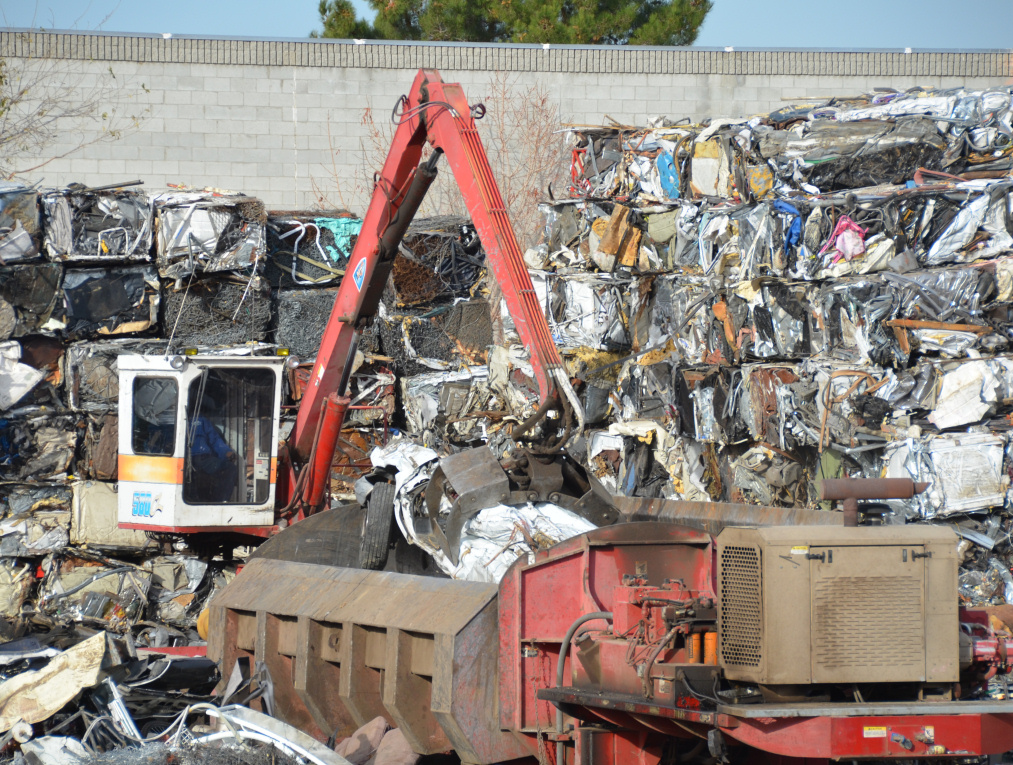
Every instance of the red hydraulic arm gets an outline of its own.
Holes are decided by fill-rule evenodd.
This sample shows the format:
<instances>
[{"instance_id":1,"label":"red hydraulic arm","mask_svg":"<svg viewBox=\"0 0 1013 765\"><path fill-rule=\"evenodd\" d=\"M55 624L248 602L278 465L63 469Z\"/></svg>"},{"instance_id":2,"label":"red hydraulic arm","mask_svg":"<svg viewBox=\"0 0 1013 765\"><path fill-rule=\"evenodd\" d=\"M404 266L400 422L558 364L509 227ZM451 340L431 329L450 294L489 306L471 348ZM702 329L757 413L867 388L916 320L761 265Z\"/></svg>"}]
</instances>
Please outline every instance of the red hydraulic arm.
<instances>
[{"instance_id":1,"label":"red hydraulic arm","mask_svg":"<svg viewBox=\"0 0 1013 765\"><path fill-rule=\"evenodd\" d=\"M470 107L459 84L444 83L436 70L420 70L407 97L403 97L395 113L399 123L382 171L376 179L373 196L337 296L288 446L295 460L308 462L297 488L291 481L287 501L302 493L304 503L313 509L322 497L336 441L348 402L345 395L360 333L375 314L401 240L436 175L436 161L445 154L485 250L488 264L501 288L521 342L529 349L540 396L540 417L553 405L582 420L582 412L563 366L529 276L475 124L484 113L484 106ZM435 150L426 162L420 162L427 141Z\"/></svg>"}]
</instances>

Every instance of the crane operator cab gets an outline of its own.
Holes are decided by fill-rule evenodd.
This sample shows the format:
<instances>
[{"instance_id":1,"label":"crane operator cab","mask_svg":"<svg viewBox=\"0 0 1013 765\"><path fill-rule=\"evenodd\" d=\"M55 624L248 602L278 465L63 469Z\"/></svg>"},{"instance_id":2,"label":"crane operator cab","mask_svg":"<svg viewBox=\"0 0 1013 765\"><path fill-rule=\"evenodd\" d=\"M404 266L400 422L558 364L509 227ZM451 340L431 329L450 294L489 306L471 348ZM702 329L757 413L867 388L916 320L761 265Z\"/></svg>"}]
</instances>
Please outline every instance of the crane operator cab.
<instances>
[{"instance_id":1,"label":"crane operator cab","mask_svg":"<svg viewBox=\"0 0 1013 765\"><path fill-rule=\"evenodd\" d=\"M119 357L118 518L119 527L166 533L185 533L266 529L274 525L281 389L286 357L166 356L123 355Z\"/></svg>"}]
</instances>

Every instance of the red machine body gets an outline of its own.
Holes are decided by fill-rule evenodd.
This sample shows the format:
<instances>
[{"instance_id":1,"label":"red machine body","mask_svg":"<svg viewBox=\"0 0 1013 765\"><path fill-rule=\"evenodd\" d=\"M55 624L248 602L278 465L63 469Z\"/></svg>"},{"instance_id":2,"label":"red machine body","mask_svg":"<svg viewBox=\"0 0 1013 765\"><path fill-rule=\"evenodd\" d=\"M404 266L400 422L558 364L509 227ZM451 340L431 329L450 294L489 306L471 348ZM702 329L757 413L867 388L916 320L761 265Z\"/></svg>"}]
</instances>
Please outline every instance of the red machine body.
<instances>
[{"instance_id":1,"label":"red machine body","mask_svg":"<svg viewBox=\"0 0 1013 765\"><path fill-rule=\"evenodd\" d=\"M401 729L419 755L455 750L464 762L484 765L519 760L566 765L656 765L674 754L684 764L779 762L977 757L1013 750L1013 701L988 699L981 692L991 674L1009 671L1013 638L982 610L963 611L951 626L961 630L959 683L950 688L884 687L874 683L803 688L803 701L771 700L757 686L728 681L715 613L725 618L715 537L676 524L653 522L602 527L516 561L499 586L271 559L253 559L211 605L209 656L229 667L242 656L263 663L270 676L279 717L322 739L335 732L347 735L379 714Z\"/></svg>"},{"instance_id":2,"label":"red machine body","mask_svg":"<svg viewBox=\"0 0 1013 765\"><path fill-rule=\"evenodd\" d=\"M822 700L800 703L737 703L727 691L716 695L721 672L716 654L699 653L695 634L704 645L715 632L716 564L711 536L668 524L623 524L572 539L536 555L534 563L516 563L500 585L500 718L502 727L524 733L534 753L539 737L557 742L557 763L659 763L667 746L740 762L974 756L1013 750L1013 702L984 700L916 701L862 703ZM966 697L998 670L1008 671L1007 651L1013 648L1013 637L995 634L984 611L961 611L964 639L961 654L968 685L960 690ZM562 725L556 723L557 707L567 713ZM598 616L571 629L587 613ZM562 654L562 682L555 682Z\"/></svg>"}]
</instances>

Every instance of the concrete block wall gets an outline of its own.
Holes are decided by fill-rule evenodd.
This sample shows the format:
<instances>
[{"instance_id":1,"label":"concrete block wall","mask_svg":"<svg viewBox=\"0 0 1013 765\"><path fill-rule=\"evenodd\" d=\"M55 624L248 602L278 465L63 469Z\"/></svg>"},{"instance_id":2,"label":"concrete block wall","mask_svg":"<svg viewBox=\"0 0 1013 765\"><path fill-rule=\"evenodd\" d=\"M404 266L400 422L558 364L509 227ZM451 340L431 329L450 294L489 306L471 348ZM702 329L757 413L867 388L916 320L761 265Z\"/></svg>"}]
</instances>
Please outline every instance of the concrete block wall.
<instances>
[{"instance_id":1,"label":"concrete block wall","mask_svg":"<svg viewBox=\"0 0 1013 765\"><path fill-rule=\"evenodd\" d=\"M937 52L761 50L735 51L666 48L562 47L309 40L283 41L97 34L20 32L0 30L0 56L27 64L57 60L71 65L84 82L101 82L111 68L118 90L112 105L122 115L140 115L140 123L117 140L97 142L50 163L29 177L53 187L76 181L95 186L140 178L152 189L175 183L234 189L261 197L271 209L309 208L325 200L362 213L367 200L369 135L362 116L370 108L377 124L386 123L397 98L408 90L418 67L439 69L445 80L461 82L471 103L485 100L497 72L506 72L519 91L540 83L557 103L564 122L575 124L644 124L648 116L690 117L739 116L779 109L789 99L855 94L879 87L989 87L1013 82L1013 51ZM85 123L66 130L42 157L25 157L23 166L67 152L95 133L95 125Z\"/></svg>"}]
</instances>

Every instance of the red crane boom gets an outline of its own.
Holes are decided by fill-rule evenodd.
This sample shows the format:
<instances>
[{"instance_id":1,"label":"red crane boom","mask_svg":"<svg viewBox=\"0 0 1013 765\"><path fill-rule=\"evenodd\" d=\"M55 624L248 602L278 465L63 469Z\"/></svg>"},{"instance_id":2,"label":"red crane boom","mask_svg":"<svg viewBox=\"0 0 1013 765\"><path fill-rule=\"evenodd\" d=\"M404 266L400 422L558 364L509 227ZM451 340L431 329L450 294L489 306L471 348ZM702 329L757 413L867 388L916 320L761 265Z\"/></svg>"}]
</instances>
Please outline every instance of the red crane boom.
<instances>
[{"instance_id":1,"label":"red crane boom","mask_svg":"<svg viewBox=\"0 0 1013 765\"><path fill-rule=\"evenodd\" d=\"M376 178L373 195L329 319L289 444L290 457L307 464L309 474L297 481L291 472L282 503L291 506L297 498L312 510L320 503L327 481L330 462L349 400L345 395L360 332L374 316L401 240L435 178L438 158L445 154L487 255L487 262L501 288L521 342L529 349L541 403L536 416L543 417L552 406L559 406L570 418L583 419L580 405L572 389L528 273L474 121L485 114L483 105L469 106L460 84L444 83L436 70L420 70L408 95L403 97L394 111L398 127L382 171ZM425 144L433 146L432 155L422 162ZM532 418L518 429L527 431L536 418Z\"/></svg>"}]
</instances>

